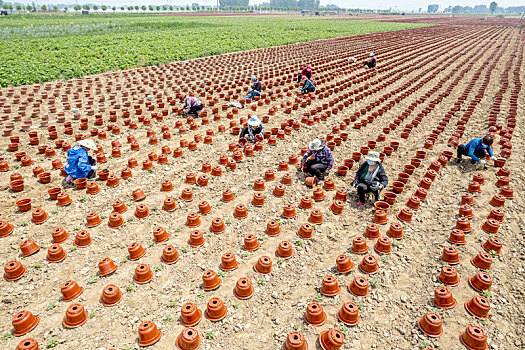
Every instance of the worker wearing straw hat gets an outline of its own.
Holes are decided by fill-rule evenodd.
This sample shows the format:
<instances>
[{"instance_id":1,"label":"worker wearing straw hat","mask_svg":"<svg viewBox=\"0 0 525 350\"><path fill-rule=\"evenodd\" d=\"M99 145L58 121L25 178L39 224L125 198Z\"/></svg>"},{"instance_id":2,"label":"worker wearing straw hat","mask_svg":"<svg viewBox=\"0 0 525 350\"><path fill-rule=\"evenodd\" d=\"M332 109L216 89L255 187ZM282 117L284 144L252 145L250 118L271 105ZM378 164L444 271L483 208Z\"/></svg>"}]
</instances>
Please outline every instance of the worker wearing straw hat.
<instances>
[{"instance_id":1,"label":"worker wearing straw hat","mask_svg":"<svg viewBox=\"0 0 525 350\"><path fill-rule=\"evenodd\" d=\"M334 163L334 159L330 148L326 146L325 142L319 139L315 139L309 143L309 149L304 155L301 161L303 171L312 175L316 177L320 181L324 180L324 176L328 176L329 172L332 168Z\"/></svg>"},{"instance_id":2,"label":"worker wearing straw hat","mask_svg":"<svg viewBox=\"0 0 525 350\"><path fill-rule=\"evenodd\" d=\"M379 153L374 151L369 151L365 162L361 163L351 186L356 187L359 200L356 207L360 207L365 203L365 194L372 192L375 198L375 202L379 200L380 191L388 185L388 178L380 160Z\"/></svg>"},{"instance_id":3,"label":"worker wearing straw hat","mask_svg":"<svg viewBox=\"0 0 525 350\"><path fill-rule=\"evenodd\" d=\"M77 145L68 150L67 157L67 163L64 168L65 171L68 175L65 182L73 182L73 180L80 178L86 178L90 179L95 177L95 172L97 168L95 159L88 155L88 150L96 151L97 147L95 143L92 139L85 139L78 141Z\"/></svg>"}]
</instances>

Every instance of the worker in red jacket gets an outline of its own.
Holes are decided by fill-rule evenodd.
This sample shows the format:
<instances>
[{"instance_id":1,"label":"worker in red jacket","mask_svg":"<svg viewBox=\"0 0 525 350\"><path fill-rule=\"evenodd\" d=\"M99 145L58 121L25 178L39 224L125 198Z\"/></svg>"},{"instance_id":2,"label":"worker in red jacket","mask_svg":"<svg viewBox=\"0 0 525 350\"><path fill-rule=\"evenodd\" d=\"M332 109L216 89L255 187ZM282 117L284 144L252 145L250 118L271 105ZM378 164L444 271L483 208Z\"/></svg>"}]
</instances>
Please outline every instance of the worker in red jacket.
<instances>
[{"instance_id":1,"label":"worker in red jacket","mask_svg":"<svg viewBox=\"0 0 525 350\"><path fill-rule=\"evenodd\" d=\"M305 76L309 79L311 79L312 75L312 70L311 65L307 65L309 66L304 67L301 72L298 76L297 83L300 83L303 77L304 76Z\"/></svg>"}]
</instances>

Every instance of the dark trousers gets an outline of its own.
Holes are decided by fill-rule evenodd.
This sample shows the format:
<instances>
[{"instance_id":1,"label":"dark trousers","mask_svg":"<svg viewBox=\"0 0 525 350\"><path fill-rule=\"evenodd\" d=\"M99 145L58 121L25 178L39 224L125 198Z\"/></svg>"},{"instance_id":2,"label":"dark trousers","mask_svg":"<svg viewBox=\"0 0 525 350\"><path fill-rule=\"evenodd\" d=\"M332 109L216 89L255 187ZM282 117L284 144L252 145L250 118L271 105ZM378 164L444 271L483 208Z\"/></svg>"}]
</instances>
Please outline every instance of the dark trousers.
<instances>
[{"instance_id":1,"label":"dark trousers","mask_svg":"<svg viewBox=\"0 0 525 350\"><path fill-rule=\"evenodd\" d=\"M303 75L302 74L298 74L297 83L300 83L302 79ZM311 79L311 75L307 75L305 76L309 79Z\"/></svg>"},{"instance_id":2,"label":"dark trousers","mask_svg":"<svg viewBox=\"0 0 525 350\"><path fill-rule=\"evenodd\" d=\"M468 155L468 149L462 144L460 144L457 149L457 156L458 160L461 160L463 155ZM481 159L485 158L486 154L486 150L482 149L478 150L477 149L474 153L475 156ZM474 159L472 159L471 162L473 164L475 163Z\"/></svg>"},{"instance_id":3,"label":"dark trousers","mask_svg":"<svg viewBox=\"0 0 525 350\"><path fill-rule=\"evenodd\" d=\"M365 196L366 194L371 192L374 194L375 200L376 201L380 200L379 199L380 190L373 191L368 184L364 183L360 183L356 186L359 199L359 202L364 203L365 201Z\"/></svg>"},{"instance_id":4,"label":"dark trousers","mask_svg":"<svg viewBox=\"0 0 525 350\"><path fill-rule=\"evenodd\" d=\"M188 114L193 114L196 118L200 117L199 110L200 112L203 108L202 104L198 104L200 105L191 106L189 111Z\"/></svg>"},{"instance_id":5,"label":"dark trousers","mask_svg":"<svg viewBox=\"0 0 525 350\"><path fill-rule=\"evenodd\" d=\"M370 62L366 61L365 63L364 61L364 67L366 67L370 69L370 68L374 68L375 66L376 65Z\"/></svg>"},{"instance_id":6,"label":"dark trousers","mask_svg":"<svg viewBox=\"0 0 525 350\"><path fill-rule=\"evenodd\" d=\"M92 179L96 177L96 172L95 170L91 170L88 174L87 178L90 179ZM88 156L88 160L90 165L96 165L96 160L90 156Z\"/></svg>"},{"instance_id":7,"label":"dark trousers","mask_svg":"<svg viewBox=\"0 0 525 350\"><path fill-rule=\"evenodd\" d=\"M306 172L314 176L319 180L324 180L324 176L323 173L327 170L328 166L328 165L321 163L317 163L313 160L309 159L305 164Z\"/></svg>"}]
</instances>

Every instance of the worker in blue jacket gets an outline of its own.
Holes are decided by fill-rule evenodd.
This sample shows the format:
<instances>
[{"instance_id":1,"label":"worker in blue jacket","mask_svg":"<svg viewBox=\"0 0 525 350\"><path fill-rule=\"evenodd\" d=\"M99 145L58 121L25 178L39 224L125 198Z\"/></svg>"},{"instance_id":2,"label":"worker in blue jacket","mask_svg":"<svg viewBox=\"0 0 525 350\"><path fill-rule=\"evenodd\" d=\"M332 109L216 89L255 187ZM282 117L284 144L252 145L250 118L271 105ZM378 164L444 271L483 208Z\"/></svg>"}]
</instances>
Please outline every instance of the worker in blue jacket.
<instances>
[{"instance_id":1,"label":"worker in blue jacket","mask_svg":"<svg viewBox=\"0 0 525 350\"><path fill-rule=\"evenodd\" d=\"M482 138L475 138L465 145L460 144L457 149L457 157L456 164L460 164L463 155L467 156L472 157L471 164L479 163L484 165L487 162L482 158L486 158L487 151L493 161L497 159L493 154L492 147L493 141L493 137L489 135Z\"/></svg>"},{"instance_id":2,"label":"worker in blue jacket","mask_svg":"<svg viewBox=\"0 0 525 350\"><path fill-rule=\"evenodd\" d=\"M72 182L76 179L83 178L93 179L97 170L96 161L92 157L88 155L88 150L96 151L97 149L95 142L91 139L84 139L79 141L77 145L68 150L67 157L67 163L64 168L68 176L65 182Z\"/></svg>"}]
</instances>

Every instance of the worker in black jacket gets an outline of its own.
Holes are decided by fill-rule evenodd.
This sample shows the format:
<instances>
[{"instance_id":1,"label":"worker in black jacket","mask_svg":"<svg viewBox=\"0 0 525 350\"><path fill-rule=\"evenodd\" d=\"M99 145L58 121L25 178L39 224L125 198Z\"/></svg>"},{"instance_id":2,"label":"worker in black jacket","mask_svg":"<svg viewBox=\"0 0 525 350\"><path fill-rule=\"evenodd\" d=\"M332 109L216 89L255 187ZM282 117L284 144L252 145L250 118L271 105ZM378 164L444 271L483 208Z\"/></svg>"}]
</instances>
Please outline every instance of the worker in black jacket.
<instances>
[{"instance_id":1,"label":"worker in black jacket","mask_svg":"<svg viewBox=\"0 0 525 350\"><path fill-rule=\"evenodd\" d=\"M251 77L252 87L250 91L246 97L244 98L245 100L249 98L252 99L256 96L260 96L261 95L262 85L260 81L258 80L256 76Z\"/></svg>"},{"instance_id":2,"label":"worker in black jacket","mask_svg":"<svg viewBox=\"0 0 525 350\"><path fill-rule=\"evenodd\" d=\"M369 151L365 162L361 163L351 186L356 187L359 198L359 202L357 204L357 208L363 205L365 201L365 194L370 192L374 193L375 201L379 201L379 195L382 189L386 187L388 183L388 178L380 160L379 153L374 151Z\"/></svg>"}]
</instances>

